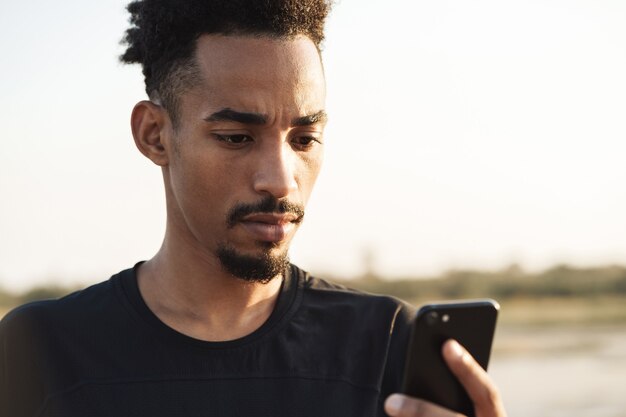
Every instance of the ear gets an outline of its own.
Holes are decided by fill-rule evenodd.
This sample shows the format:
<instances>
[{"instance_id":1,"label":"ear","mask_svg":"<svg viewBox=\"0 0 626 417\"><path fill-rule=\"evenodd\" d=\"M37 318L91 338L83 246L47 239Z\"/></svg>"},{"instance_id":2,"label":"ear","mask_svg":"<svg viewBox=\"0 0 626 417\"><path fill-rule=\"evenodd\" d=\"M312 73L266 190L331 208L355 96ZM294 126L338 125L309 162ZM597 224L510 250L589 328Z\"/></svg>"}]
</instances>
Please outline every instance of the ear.
<instances>
[{"instance_id":1,"label":"ear","mask_svg":"<svg viewBox=\"0 0 626 417\"><path fill-rule=\"evenodd\" d=\"M166 166L169 161L168 143L166 135L167 130L166 127L169 126L169 118L164 109L160 106L148 101L140 101L134 106L131 117L131 128L135 143L140 152L158 166Z\"/></svg>"}]
</instances>

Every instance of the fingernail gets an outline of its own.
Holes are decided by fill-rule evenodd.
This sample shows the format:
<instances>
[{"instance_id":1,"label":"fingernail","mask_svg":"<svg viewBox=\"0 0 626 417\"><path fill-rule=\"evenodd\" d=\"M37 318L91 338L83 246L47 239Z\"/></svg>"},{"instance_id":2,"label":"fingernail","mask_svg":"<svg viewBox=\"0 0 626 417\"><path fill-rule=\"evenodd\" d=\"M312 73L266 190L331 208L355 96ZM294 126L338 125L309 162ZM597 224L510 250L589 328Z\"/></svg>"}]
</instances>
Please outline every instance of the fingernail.
<instances>
[{"instance_id":1,"label":"fingernail","mask_svg":"<svg viewBox=\"0 0 626 417\"><path fill-rule=\"evenodd\" d=\"M404 402L403 397L397 394L391 394L387 399L385 403L386 407L385 406L386 410L394 413L400 411L402 408Z\"/></svg>"}]
</instances>

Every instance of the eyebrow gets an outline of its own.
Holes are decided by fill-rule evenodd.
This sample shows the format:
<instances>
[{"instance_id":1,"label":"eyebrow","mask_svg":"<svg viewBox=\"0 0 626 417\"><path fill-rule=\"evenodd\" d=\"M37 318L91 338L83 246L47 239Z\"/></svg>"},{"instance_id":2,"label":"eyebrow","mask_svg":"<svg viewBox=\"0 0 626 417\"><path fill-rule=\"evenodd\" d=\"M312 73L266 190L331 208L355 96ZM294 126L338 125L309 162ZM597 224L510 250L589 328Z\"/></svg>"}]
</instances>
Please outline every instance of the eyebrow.
<instances>
[{"instance_id":1,"label":"eyebrow","mask_svg":"<svg viewBox=\"0 0 626 417\"><path fill-rule=\"evenodd\" d=\"M267 122L267 116L262 114L236 111L229 108L225 108L218 111L203 119L208 122L225 121L232 121L244 124L262 125Z\"/></svg>"},{"instance_id":2,"label":"eyebrow","mask_svg":"<svg viewBox=\"0 0 626 417\"><path fill-rule=\"evenodd\" d=\"M296 118L292 120L292 126L308 126L319 123L324 123L327 121L328 117L324 110L321 110L316 113L309 115Z\"/></svg>"},{"instance_id":3,"label":"eyebrow","mask_svg":"<svg viewBox=\"0 0 626 417\"><path fill-rule=\"evenodd\" d=\"M230 108L224 108L202 119L208 122L227 121L231 121L243 124L262 125L267 123L268 117L263 114L237 111ZM291 121L292 126L309 126L318 123L323 123L327 121L327 116L326 111L322 110L313 114L295 118Z\"/></svg>"}]
</instances>

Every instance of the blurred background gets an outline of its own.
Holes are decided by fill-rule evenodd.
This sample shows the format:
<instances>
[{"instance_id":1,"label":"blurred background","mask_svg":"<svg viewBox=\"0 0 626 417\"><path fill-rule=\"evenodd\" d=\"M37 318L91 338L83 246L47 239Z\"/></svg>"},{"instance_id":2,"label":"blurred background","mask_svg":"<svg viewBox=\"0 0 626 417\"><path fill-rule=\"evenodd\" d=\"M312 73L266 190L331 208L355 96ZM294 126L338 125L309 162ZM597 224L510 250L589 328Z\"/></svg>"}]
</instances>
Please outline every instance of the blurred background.
<instances>
[{"instance_id":1,"label":"blurred background","mask_svg":"<svg viewBox=\"0 0 626 417\"><path fill-rule=\"evenodd\" d=\"M327 77L329 123L326 134L326 161L303 226L292 248L292 260L309 271L365 290L392 294L417 304L430 300L491 296L501 302L502 310L490 371L500 386L511 416L626 417L626 399L622 394L626 373L626 175L626 76L626 3L621 0L402 1L338 0L328 23L324 55ZM124 0L0 2L0 230L0 315L15 305L30 300L55 296L97 282L152 255L158 249L164 229L164 205L160 171L136 151L130 134L129 115L135 102L145 97L140 68L118 64L119 42L127 25Z\"/></svg>"}]
</instances>

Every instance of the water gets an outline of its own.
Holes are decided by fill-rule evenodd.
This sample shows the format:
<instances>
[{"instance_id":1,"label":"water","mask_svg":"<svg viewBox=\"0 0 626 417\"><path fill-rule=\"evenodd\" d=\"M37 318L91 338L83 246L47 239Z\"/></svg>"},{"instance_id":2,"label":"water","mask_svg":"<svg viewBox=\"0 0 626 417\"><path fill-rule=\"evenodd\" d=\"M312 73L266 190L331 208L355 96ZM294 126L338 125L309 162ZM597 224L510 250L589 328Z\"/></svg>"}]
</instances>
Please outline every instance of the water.
<instances>
[{"instance_id":1,"label":"water","mask_svg":"<svg viewBox=\"0 0 626 417\"><path fill-rule=\"evenodd\" d=\"M626 327L577 327L573 328L501 328L496 338L489 372L498 384L510 417L626 417Z\"/></svg>"}]
</instances>

